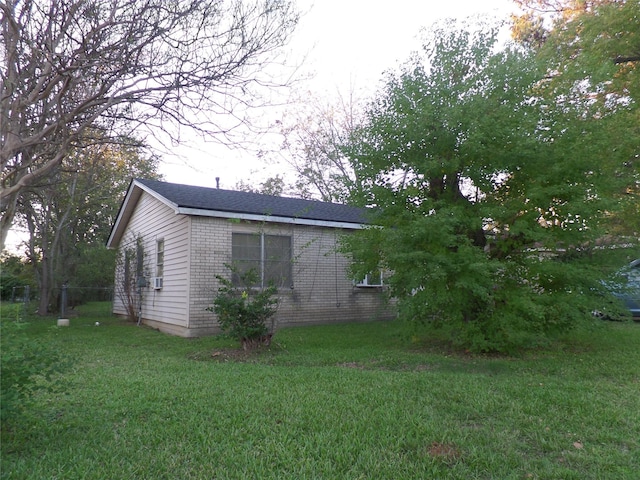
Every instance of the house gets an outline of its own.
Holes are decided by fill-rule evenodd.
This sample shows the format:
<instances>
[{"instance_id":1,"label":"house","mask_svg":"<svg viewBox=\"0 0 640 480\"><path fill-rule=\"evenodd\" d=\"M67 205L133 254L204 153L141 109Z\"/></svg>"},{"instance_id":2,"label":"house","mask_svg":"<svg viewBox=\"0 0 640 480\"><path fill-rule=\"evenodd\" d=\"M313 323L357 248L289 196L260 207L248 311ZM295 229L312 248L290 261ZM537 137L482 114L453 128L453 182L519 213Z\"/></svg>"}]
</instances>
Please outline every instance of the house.
<instances>
[{"instance_id":1,"label":"house","mask_svg":"<svg viewBox=\"0 0 640 480\"><path fill-rule=\"evenodd\" d=\"M393 311L384 298L380 274L355 283L348 275L349 260L337 250L339 238L367 225L366 210L338 204L168 183L153 180L135 179L130 185L111 231L107 246L119 250L119 261L116 270L116 291L113 312L120 315L135 314L142 323L168 333L188 337L211 334L219 331L214 313L205 310L212 305L219 286L218 275L237 281L226 265L233 265L241 269L254 269L260 276L259 284L275 283L278 287L279 306L276 316L277 325L301 325L370 320L393 317Z\"/></svg>"}]
</instances>

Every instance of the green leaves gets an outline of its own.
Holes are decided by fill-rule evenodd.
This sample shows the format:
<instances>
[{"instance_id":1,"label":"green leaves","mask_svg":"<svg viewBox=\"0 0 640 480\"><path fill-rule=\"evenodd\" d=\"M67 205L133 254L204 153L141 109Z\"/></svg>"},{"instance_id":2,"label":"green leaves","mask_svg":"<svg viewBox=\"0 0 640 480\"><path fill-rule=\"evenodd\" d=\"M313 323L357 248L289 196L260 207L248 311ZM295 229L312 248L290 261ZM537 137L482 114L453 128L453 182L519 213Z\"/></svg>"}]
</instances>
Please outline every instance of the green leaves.
<instances>
[{"instance_id":1,"label":"green leaves","mask_svg":"<svg viewBox=\"0 0 640 480\"><path fill-rule=\"evenodd\" d=\"M60 385L54 381L56 376L69 368L70 364L69 357L57 351L46 337L32 338L25 333L26 324L20 321L20 315L17 310L23 307L19 304L15 304L16 312L11 312L7 306L3 307L3 317L0 323L0 362L2 373L0 377L0 421L3 426L14 421L35 394L40 391L55 391Z\"/></svg>"},{"instance_id":2,"label":"green leaves","mask_svg":"<svg viewBox=\"0 0 640 480\"><path fill-rule=\"evenodd\" d=\"M605 116L589 102L589 92L573 83L563 91L555 80L548 80L549 64L531 51L508 49L495 53L495 29L472 32L453 29L453 23L434 31L426 43L424 61L416 57L396 74L389 74L386 86L368 110L367 120L356 140L347 149L365 188L353 196L360 203L378 207L377 228L367 229L344 241L355 260L356 270L381 265L393 272L388 279L392 295L396 297L401 316L415 322L431 323L446 330L455 344L478 351L510 351L548 338L591 318L591 311L604 297L600 282L606 271L601 259L617 256L613 251L597 248L597 240L611 233L608 227L619 206L620 191L630 180L620 173L620 164L628 154L629 139L615 140L614 128L638 136L622 122L634 107L609 109Z\"/></svg>"},{"instance_id":3,"label":"green leaves","mask_svg":"<svg viewBox=\"0 0 640 480\"><path fill-rule=\"evenodd\" d=\"M257 346L261 343L269 342L273 331L273 324L268 325L276 311L278 301L274 296L278 290L273 286L259 289L251 286L256 284L257 278L255 270L241 272L237 271L233 272L238 275L245 287L241 288L236 287L230 280L221 276L215 276L221 284L212 307L206 308L218 315L218 323L222 331L241 341L244 349ZM229 267L232 271L234 267Z\"/></svg>"}]
</instances>

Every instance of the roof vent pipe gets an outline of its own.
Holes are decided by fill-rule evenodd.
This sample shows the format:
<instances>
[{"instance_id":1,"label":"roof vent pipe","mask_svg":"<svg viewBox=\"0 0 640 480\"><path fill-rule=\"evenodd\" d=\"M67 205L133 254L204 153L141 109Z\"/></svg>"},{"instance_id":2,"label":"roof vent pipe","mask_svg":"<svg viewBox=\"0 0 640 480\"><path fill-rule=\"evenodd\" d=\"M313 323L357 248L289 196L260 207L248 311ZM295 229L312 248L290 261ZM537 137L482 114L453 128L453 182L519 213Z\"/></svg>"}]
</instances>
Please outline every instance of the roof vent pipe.
<instances>
[{"instance_id":1,"label":"roof vent pipe","mask_svg":"<svg viewBox=\"0 0 640 480\"><path fill-rule=\"evenodd\" d=\"M216 188L218 189L220 188L219 184L220 180L220 177L215 177L216 183Z\"/></svg>"}]
</instances>

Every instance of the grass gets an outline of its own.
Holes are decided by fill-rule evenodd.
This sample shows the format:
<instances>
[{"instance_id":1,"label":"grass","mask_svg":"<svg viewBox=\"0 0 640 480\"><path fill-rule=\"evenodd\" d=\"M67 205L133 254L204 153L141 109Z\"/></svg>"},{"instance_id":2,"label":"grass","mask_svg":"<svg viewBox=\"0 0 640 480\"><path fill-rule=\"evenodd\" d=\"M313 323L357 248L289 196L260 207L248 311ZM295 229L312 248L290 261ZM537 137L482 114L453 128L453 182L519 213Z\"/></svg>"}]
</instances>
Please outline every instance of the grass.
<instances>
[{"instance_id":1,"label":"grass","mask_svg":"<svg viewBox=\"0 0 640 480\"><path fill-rule=\"evenodd\" d=\"M181 339L129 324L115 318L94 316L100 306L82 309L68 328L53 327L55 319L32 319L27 333L44 338L74 359L74 367L61 378L65 393L41 393L16 422L2 432L1 479L366 479L435 478L470 479L637 479L640 471L640 324L607 324L579 333L552 347L512 357L475 356L452 353L435 344L415 343L398 322L281 329L270 349L245 358L228 354L233 342L223 338Z\"/></svg>"}]
</instances>

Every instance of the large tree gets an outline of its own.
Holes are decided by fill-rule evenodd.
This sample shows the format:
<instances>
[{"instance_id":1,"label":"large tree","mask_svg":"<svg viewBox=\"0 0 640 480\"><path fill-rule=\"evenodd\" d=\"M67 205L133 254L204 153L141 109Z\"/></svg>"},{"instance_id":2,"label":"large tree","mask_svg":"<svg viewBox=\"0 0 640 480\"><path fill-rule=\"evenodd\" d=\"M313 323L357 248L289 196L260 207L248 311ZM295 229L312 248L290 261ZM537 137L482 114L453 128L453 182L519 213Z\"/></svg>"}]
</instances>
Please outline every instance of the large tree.
<instances>
[{"instance_id":1,"label":"large tree","mask_svg":"<svg viewBox=\"0 0 640 480\"><path fill-rule=\"evenodd\" d=\"M610 121L611 150L619 153L611 159L622 158L619 152L625 152L627 158L619 174L628 180L621 184L617 198L623 207L618 215L608 218L617 234L640 235L640 121L640 109L626 107L640 102L640 0L516 0L526 13L514 21L513 35L516 40L526 44L533 44L540 59L544 61L547 69L546 97L559 99L565 104L588 106L591 116L609 116L614 110L619 125L615 126ZM532 36L544 40L539 42L531 41Z\"/></svg>"},{"instance_id":2,"label":"large tree","mask_svg":"<svg viewBox=\"0 0 640 480\"><path fill-rule=\"evenodd\" d=\"M185 126L222 140L234 125L243 122L243 109L257 100L255 87L274 83L268 67L278 49L284 45L299 17L288 0L232 0L4 0L0 4L1 23L0 40L2 62L0 100L0 161L2 166L0 200L0 250L14 218L17 204L24 189L49 176L68 154L98 141L110 141L143 126L146 134L162 136L169 142L179 141L179 130Z\"/></svg>"},{"instance_id":3,"label":"large tree","mask_svg":"<svg viewBox=\"0 0 640 480\"><path fill-rule=\"evenodd\" d=\"M61 164L37 184L25 189L17 206L17 221L27 226L29 233L26 255L35 270L39 293L38 313L44 315L52 308L57 307L56 294L64 282L72 287L95 288L104 288L112 286L115 253L107 251L105 244L118 211L121 199L125 193L132 177L157 178L157 158L144 154L136 142L122 137L119 144L98 144L70 152Z\"/></svg>"},{"instance_id":4,"label":"large tree","mask_svg":"<svg viewBox=\"0 0 640 480\"><path fill-rule=\"evenodd\" d=\"M597 280L600 270L592 265L594 258L605 251L596 245L607 232L607 217L618 208L617 194L627 181L624 168L638 136L633 127L619 120L637 107L630 102L594 103L573 88L561 94L549 80L548 69L530 50L508 49L496 53L496 30L472 32L448 24L434 30L425 43L425 58L416 58L398 73L389 75L386 85L369 110L365 125L347 150L364 185L357 198L364 205L376 206L375 226L347 239L345 248L355 257L354 276L361 276L381 268L387 271L390 293L397 298L401 317L431 323L448 331L454 341L476 350L507 350L565 329L588 317L598 303L595 292L606 294ZM624 134L612 138L614 130Z\"/></svg>"},{"instance_id":5,"label":"large tree","mask_svg":"<svg viewBox=\"0 0 640 480\"><path fill-rule=\"evenodd\" d=\"M344 203L349 199L350 191L357 187L358 179L349 159L342 150L342 145L348 142L362 118L363 102L358 101L352 91L347 99L339 95L333 104L327 103L306 92L297 103L297 110L284 115L281 124L282 145L278 157L292 170L295 177L292 190L300 197L319 199L323 201Z\"/></svg>"},{"instance_id":6,"label":"large tree","mask_svg":"<svg viewBox=\"0 0 640 480\"><path fill-rule=\"evenodd\" d=\"M617 63L623 63L640 61L640 38L638 34L638 13L640 6L639 0L513 0L520 7L521 13L512 17L512 36L519 42L535 48L543 47L550 39L553 48L584 48L590 52L606 49L615 55L611 58ZM564 42L558 42L560 36Z\"/></svg>"}]
</instances>

